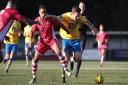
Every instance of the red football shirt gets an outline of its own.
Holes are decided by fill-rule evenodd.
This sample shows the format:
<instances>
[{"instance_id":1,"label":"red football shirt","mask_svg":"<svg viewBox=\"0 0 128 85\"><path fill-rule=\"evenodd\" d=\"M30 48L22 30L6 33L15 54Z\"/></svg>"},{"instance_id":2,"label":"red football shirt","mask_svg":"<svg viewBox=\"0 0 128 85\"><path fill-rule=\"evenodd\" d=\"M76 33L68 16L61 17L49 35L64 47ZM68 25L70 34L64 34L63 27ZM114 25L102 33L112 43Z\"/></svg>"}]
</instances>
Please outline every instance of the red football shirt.
<instances>
[{"instance_id":1,"label":"red football shirt","mask_svg":"<svg viewBox=\"0 0 128 85\"><path fill-rule=\"evenodd\" d=\"M107 33L103 32L98 32L96 38L99 42L97 43L102 44L104 45L105 43L106 45L105 41L108 37Z\"/></svg>"},{"instance_id":2,"label":"red football shirt","mask_svg":"<svg viewBox=\"0 0 128 85\"><path fill-rule=\"evenodd\" d=\"M36 24L32 25L32 30L33 34L36 30L37 29L38 29L40 36L41 41L43 39L44 40L45 38L45 40L49 39L53 39L54 38L53 35L53 26L59 24L58 20L54 18L51 17L51 18L44 19L46 18L40 19L42 18L38 17L34 20L37 21L41 22L39 23L41 24Z\"/></svg>"},{"instance_id":3,"label":"red football shirt","mask_svg":"<svg viewBox=\"0 0 128 85\"><path fill-rule=\"evenodd\" d=\"M9 20L14 19L20 21L22 20L23 16L20 15L17 10L10 8L5 8L4 10L0 11L0 29L1 31L4 27L9 21Z\"/></svg>"}]
</instances>

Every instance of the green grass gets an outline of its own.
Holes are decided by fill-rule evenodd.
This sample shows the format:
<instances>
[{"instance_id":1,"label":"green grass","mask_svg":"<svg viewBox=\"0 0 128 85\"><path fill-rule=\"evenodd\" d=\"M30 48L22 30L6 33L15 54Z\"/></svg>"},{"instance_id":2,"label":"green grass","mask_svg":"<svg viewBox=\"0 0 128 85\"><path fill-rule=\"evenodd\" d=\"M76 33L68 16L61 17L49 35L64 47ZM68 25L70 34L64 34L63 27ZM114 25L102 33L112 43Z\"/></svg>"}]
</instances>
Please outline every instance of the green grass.
<instances>
[{"instance_id":1,"label":"green grass","mask_svg":"<svg viewBox=\"0 0 128 85\"><path fill-rule=\"evenodd\" d=\"M79 78L75 78L74 75L74 74L70 77L66 77L66 81L68 81L64 84L62 84L60 80L61 73L60 66L58 61L40 61L37 73L37 77L38 77L37 83L33 84L34 85L96 85L94 79L96 75L96 74L101 73L103 74L105 80L103 85L128 85L128 62L107 62L103 63L105 64L103 68L100 68L98 65L99 62L95 61L84 61L82 64L81 70L79 76ZM14 61L14 62L11 67L9 73L5 73L3 69L4 69L5 65L4 63L0 64L0 85L28 85L28 82L31 78L31 66L28 66L30 67L25 66L25 62L23 61Z\"/></svg>"}]
</instances>

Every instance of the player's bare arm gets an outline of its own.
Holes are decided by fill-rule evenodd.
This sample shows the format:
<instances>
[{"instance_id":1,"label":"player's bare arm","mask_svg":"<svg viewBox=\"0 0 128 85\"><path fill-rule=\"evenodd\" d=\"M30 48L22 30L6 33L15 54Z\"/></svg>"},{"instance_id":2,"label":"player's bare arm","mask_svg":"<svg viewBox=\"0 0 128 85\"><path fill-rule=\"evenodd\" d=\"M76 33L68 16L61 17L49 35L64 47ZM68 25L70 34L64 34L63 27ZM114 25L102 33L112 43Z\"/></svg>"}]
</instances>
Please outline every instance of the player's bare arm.
<instances>
[{"instance_id":1,"label":"player's bare arm","mask_svg":"<svg viewBox=\"0 0 128 85\"><path fill-rule=\"evenodd\" d=\"M69 34L70 33L70 29L68 29L59 19L59 25Z\"/></svg>"},{"instance_id":2,"label":"player's bare arm","mask_svg":"<svg viewBox=\"0 0 128 85\"><path fill-rule=\"evenodd\" d=\"M57 20L58 25L64 29L67 33L70 33L70 30L61 22L61 18L57 16L53 15L48 15L44 18L51 18L55 20L56 22Z\"/></svg>"},{"instance_id":3,"label":"player's bare arm","mask_svg":"<svg viewBox=\"0 0 128 85\"><path fill-rule=\"evenodd\" d=\"M91 29L94 35L96 35L98 31L91 23L89 20L86 20L85 24Z\"/></svg>"},{"instance_id":4,"label":"player's bare arm","mask_svg":"<svg viewBox=\"0 0 128 85\"><path fill-rule=\"evenodd\" d=\"M39 21L36 21L25 18L23 18L22 21L26 24L31 25L35 24L39 24Z\"/></svg>"}]
</instances>

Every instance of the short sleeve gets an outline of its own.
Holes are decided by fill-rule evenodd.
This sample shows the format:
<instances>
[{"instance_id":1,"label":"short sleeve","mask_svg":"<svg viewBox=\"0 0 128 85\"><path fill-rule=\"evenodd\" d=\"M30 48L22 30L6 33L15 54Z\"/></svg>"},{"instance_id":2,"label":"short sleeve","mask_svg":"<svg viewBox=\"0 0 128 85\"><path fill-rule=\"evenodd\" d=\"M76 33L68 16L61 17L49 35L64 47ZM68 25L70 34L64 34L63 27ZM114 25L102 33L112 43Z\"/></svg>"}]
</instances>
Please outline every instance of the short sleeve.
<instances>
[{"instance_id":1,"label":"short sleeve","mask_svg":"<svg viewBox=\"0 0 128 85\"><path fill-rule=\"evenodd\" d=\"M32 33L34 33L36 31L37 25L35 24L33 25L32 26Z\"/></svg>"},{"instance_id":2,"label":"short sleeve","mask_svg":"<svg viewBox=\"0 0 128 85\"><path fill-rule=\"evenodd\" d=\"M80 22L84 24L87 22L87 18L84 16L80 16Z\"/></svg>"}]
</instances>

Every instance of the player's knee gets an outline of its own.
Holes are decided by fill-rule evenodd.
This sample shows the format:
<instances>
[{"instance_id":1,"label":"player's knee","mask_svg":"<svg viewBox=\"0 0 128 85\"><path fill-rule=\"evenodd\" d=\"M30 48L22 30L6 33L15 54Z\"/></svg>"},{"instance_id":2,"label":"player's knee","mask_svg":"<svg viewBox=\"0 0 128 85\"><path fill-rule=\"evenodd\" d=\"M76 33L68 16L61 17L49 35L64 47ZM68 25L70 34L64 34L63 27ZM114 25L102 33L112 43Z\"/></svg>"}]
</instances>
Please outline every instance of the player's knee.
<instances>
[{"instance_id":1,"label":"player's knee","mask_svg":"<svg viewBox=\"0 0 128 85\"><path fill-rule=\"evenodd\" d=\"M36 51L33 59L33 62L36 63L38 62L38 59L41 55L37 52Z\"/></svg>"},{"instance_id":2,"label":"player's knee","mask_svg":"<svg viewBox=\"0 0 128 85\"><path fill-rule=\"evenodd\" d=\"M80 57L76 57L73 59L77 62L80 62L81 58L80 60Z\"/></svg>"},{"instance_id":3,"label":"player's knee","mask_svg":"<svg viewBox=\"0 0 128 85\"><path fill-rule=\"evenodd\" d=\"M75 59L74 60L77 62L81 61L81 56L77 56L73 58Z\"/></svg>"},{"instance_id":4,"label":"player's knee","mask_svg":"<svg viewBox=\"0 0 128 85\"><path fill-rule=\"evenodd\" d=\"M38 63L38 59L35 59L34 57L33 62L34 63Z\"/></svg>"},{"instance_id":5,"label":"player's knee","mask_svg":"<svg viewBox=\"0 0 128 85\"><path fill-rule=\"evenodd\" d=\"M79 62L81 59L81 53L78 52L76 53L75 54L74 60L77 62Z\"/></svg>"}]
</instances>

